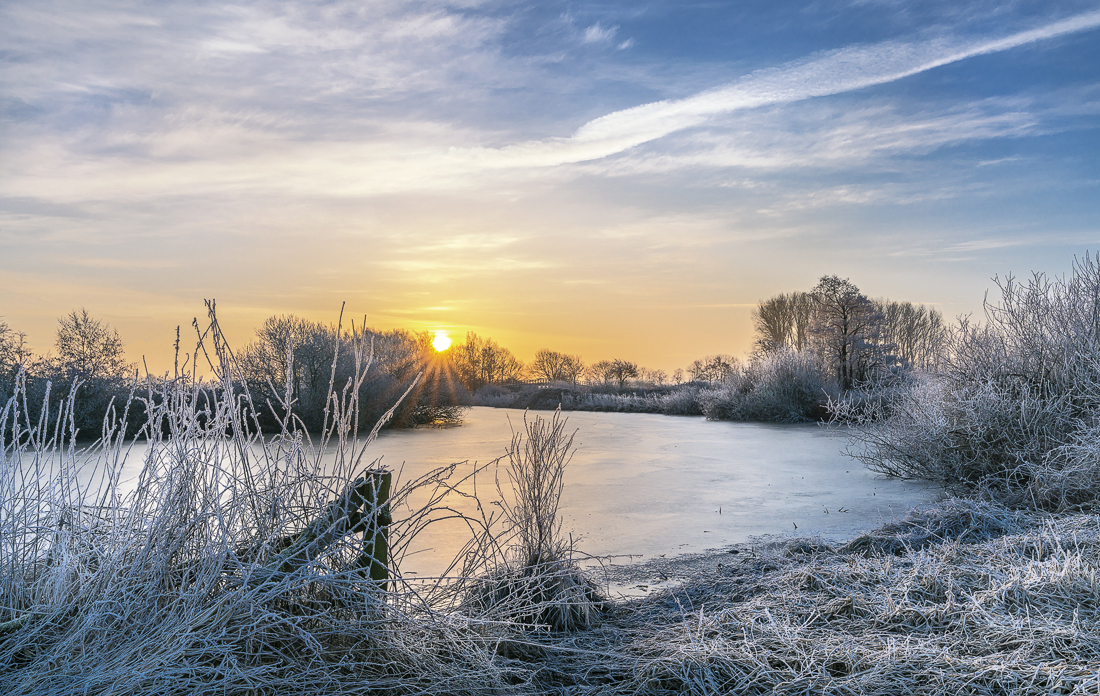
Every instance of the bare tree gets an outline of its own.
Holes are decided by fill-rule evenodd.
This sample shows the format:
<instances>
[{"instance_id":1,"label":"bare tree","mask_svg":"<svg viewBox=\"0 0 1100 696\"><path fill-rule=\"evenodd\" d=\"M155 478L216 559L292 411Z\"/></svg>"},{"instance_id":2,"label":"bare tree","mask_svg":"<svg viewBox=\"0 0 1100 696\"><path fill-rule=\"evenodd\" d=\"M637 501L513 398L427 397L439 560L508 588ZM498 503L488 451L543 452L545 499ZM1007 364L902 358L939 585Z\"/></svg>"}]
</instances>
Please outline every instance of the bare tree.
<instances>
[{"instance_id":1,"label":"bare tree","mask_svg":"<svg viewBox=\"0 0 1100 696\"><path fill-rule=\"evenodd\" d=\"M673 381L677 386L683 382L684 374L684 370L680 368L677 368L673 371L672 376Z\"/></svg>"},{"instance_id":2,"label":"bare tree","mask_svg":"<svg viewBox=\"0 0 1100 696\"><path fill-rule=\"evenodd\" d=\"M31 353L26 343L26 333L13 331L6 322L0 319L0 370L14 368L23 364L31 358Z\"/></svg>"},{"instance_id":3,"label":"bare tree","mask_svg":"<svg viewBox=\"0 0 1100 696\"><path fill-rule=\"evenodd\" d=\"M55 345L56 354L55 363L59 368L82 378L125 378L133 366L125 360L123 343L117 331L107 324L93 318L82 308L79 312L75 310L59 320Z\"/></svg>"},{"instance_id":4,"label":"bare tree","mask_svg":"<svg viewBox=\"0 0 1100 696\"><path fill-rule=\"evenodd\" d=\"M606 384L617 383L620 388L624 385L627 379L638 376L638 366L634 363L620 359L598 361L589 367L588 372L590 381Z\"/></svg>"},{"instance_id":5,"label":"bare tree","mask_svg":"<svg viewBox=\"0 0 1100 696\"><path fill-rule=\"evenodd\" d=\"M491 339L478 337L474 332L468 332L465 343L452 349L452 359L460 377L468 389L475 390L487 384L501 384L518 379L523 369L523 364L507 349L502 347Z\"/></svg>"},{"instance_id":6,"label":"bare tree","mask_svg":"<svg viewBox=\"0 0 1100 696\"><path fill-rule=\"evenodd\" d=\"M935 309L920 305L883 300L876 303L884 319L882 329L882 343L893 346L899 363L903 367L931 368L938 364L944 355L948 332L941 314Z\"/></svg>"},{"instance_id":7,"label":"bare tree","mask_svg":"<svg viewBox=\"0 0 1100 696\"><path fill-rule=\"evenodd\" d=\"M609 384L613 378L612 373L612 363L608 360L601 360L589 365L586 371L588 382Z\"/></svg>"},{"instance_id":8,"label":"bare tree","mask_svg":"<svg viewBox=\"0 0 1100 696\"><path fill-rule=\"evenodd\" d=\"M8 396L14 383L14 379L20 367L25 367L32 357L31 353L26 343L26 333L13 331L7 323L0 319L0 399L4 399Z\"/></svg>"},{"instance_id":9,"label":"bare tree","mask_svg":"<svg viewBox=\"0 0 1100 696\"><path fill-rule=\"evenodd\" d=\"M256 380L270 380L278 390L289 381L295 398L309 398L327 391L333 360L336 353L338 338L335 326L309 320L293 315L283 315L269 317L256 332L256 339L242 351L243 361ZM288 365L292 373L288 376L287 371Z\"/></svg>"},{"instance_id":10,"label":"bare tree","mask_svg":"<svg viewBox=\"0 0 1100 696\"><path fill-rule=\"evenodd\" d=\"M760 302L751 314L757 335L755 347L758 352L767 353L785 346L801 351L806 346L809 328L815 304L813 296L802 291L779 295Z\"/></svg>"},{"instance_id":11,"label":"bare tree","mask_svg":"<svg viewBox=\"0 0 1100 696\"><path fill-rule=\"evenodd\" d=\"M857 382L867 379L874 369L881 366L881 355L884 348L890 349L881 343L881 329L884 319L877 306L861 293L855 285L834 275L822 277L813 292L815 308L809 333L813 347L835 374L842 391L850 390Z\"/></svg>"},{"instance_id":12,"label":"bare tree","mask_svg":"<svg viewBox=\"0 0 1100 696\"><path fill-rule=\"evenodd\" d=\"M566 354L546 349L542 349L536 352L534 360L528 366L529 372L537 378L552 381L568 382L575 384L584 371L584 365L580 356Z\"/></svg>"},{"instance_id":13,"label":"bare tree","mask_svg":"<svg viewBox=\"0 0 1100 696\"><path fill-rule=\"evenodd\" d=\"M620 359L615 359L611 361L612 367L612 375L617 382L620 388L624 385L627 379L637 377L639 373L637 364L632 362Z\"/></svg>"},{"instance_id":14,"label":"bare tree","mask_svg":"<svg viewBox=\"0 0 1100 696\"><path fill-rule=\"evenodd\" d=\"M713 382L725 380L738 368L738 361L735 357L719 354L694 361L687 369L693 381L702 381Z\"/></svg>"}]
</instances>

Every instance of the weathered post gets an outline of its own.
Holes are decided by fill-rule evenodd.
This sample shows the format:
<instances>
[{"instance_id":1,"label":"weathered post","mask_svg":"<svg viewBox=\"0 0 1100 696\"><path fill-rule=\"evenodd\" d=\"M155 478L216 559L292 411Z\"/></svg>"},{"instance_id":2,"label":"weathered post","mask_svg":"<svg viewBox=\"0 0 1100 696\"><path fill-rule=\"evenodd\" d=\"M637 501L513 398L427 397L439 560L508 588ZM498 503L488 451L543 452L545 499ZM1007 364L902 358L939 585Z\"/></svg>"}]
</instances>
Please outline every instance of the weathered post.
<instances>
[{"instance_id":1,"label":"weathered post","mask_svg":"<svg viewBox=\"0 0 1100 696\"><path fill-rule=\"evenodd\" d=\"M389 577L388 528L392 521L389 505L392 477L391 471L383 470L367 472L366 499L363 504L364 519L368 523L364 526L363 535L364 549L362 563L367 566L370 579L376 582L383 591L387 589Z\"/></svg>"},{"instance_id":2,"label":"weathered post","mask_svg":"<svg viewBox=\"0 0 1100 696\"><path fill-rule=\"evenodd\" d=\"M385 470L373 470L353 482L344 493L327 506L323 512L298 534L285 538L279 546L283 549L267 565L270 571L283 574L292 572L319 555L332 544L350 534L363 533L363 550L359 560L359 567L366 570L371 580L376 581L384 591L388 580L388 528L392 521L389 508L392 474ZM269 576L270 572L257 575L257 582Z\"/></svg>"}]
</instances>

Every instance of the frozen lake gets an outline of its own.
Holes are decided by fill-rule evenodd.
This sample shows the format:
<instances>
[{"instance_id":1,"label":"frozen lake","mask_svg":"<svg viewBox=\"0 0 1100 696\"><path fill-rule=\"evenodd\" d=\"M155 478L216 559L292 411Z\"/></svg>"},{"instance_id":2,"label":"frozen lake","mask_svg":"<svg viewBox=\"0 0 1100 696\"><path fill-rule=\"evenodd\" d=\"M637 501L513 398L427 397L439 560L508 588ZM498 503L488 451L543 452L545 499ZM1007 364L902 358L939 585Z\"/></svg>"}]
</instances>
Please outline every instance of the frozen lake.
<instances>
[{"instance_id":1,"label":"frozen lake","mask_svg":"<svg viewBox=\"0 0 1100 696\"><path fill-rule=\"evenodd\" d=\"M782 425L709 422L700 417L675 417L647 414L566 412L568 431L576 430L575 455L567 468L560 510L564 533L572 532L581 552L599 556L631 556L638 560L655 556L698 552L751 541L756 536L794 532L840 540L855 536L939 496L939 490L926 484L883 479L864 469L858 461L840 452L848 441L843 432L814 425ZM485 462L506 454L513 428L522 429L523 410L471 408L462 427L387 432L372 445L373 454L394 470L404 462L405 478L458 460ZM429 534L437 555L465 539L464 527ZM477 480L480 494L495 493L491 472ZM434 568L435 562L414 558L404 564L405 569ZM549 418L551 412L528 412Z\"/></svg>"},{"instance_id":2,"label":"frozen lake","mask_svg":"<svg viewBox=\"0 0 1100 696\"><path fill-rule=\"evenodd\" d=\"M621 563L714 549L752 541L754 537L779 534L817 535L837 541L855 536L940 495L938 489L924 484L879 478L841 452L848 440L842 431L811 425L782 425L709 422L700 417L675 417L647 414L566 412L567 430L575 433L575 453L567 469L560 509L563 534L572 534L579 552ZM468 412L463 426L384 432L369 448L364 462L378 459L407 482L433 470L459 461L458 477L507 454L514 429L523 430L523 410L476 407ZM471 536L466 523L450 520L432 524L409 544L414 553L401 560L401 571L413 578L439 574ZM495 466L477 476L460 487L463 493L476 494L486 503L497 498ZM127 458L122 477L122 492L134 486L147 448L137 444ZM464 515L478 514L473 498L452 496L447 503ZM506 459L498 473L507 486ZM394 509L395 520L408 515L408 510ZM552 417L552 412L531 412L527 416ZM424 500L424 492L410 496L414 504Z\"/></svg>"}]
</instances>

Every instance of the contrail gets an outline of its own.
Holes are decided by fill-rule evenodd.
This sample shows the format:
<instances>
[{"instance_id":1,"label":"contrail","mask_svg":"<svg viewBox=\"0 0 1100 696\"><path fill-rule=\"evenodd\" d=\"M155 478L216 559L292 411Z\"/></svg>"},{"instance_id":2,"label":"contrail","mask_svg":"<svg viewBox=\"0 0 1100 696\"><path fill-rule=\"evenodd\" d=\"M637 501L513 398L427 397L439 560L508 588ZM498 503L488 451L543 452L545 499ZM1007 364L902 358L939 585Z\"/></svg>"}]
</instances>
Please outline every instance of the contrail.
<instances>
[{"instance_id":1,"label":"contrail","mask_svg":"<svg viewBox=\"0 0 1100 696\"><path fill-rule=\"evenodd\" d=\"M819 53L802 60L751 73L733 83L678 100L662 100L611 113L584 124L571 137L536 140L504 147L455 150L453 154L473 159L485 167L548 166L600 159L700 124L713 116L749 108L800 101L810 98L838 94L887 83L976 56L995 53L1033 43L1100 27L1100 9L1001 38L974 42L946 39L918 42L886 42Z\"/></svg>"}]
</instances>

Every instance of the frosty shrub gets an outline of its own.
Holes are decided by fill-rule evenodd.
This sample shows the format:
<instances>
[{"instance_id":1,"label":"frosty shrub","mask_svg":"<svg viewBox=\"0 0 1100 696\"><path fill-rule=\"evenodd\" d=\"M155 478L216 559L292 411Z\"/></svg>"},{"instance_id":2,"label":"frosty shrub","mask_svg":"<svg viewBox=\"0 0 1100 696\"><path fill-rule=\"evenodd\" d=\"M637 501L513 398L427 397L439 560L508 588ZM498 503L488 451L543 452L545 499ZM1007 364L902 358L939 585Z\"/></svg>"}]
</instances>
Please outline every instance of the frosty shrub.
<instances>
[{"instance_id":1,"label":"frosty shrub","mask_svg":"<svg viewBox=\"0 0 1100 696\"><path fill-rule=\"evenodd\" d=\"M780 422L802 422L816 419L829 396L835 396L835 389L823 375L819 362L811 352L780 348L755 358L716 387L702 390L698 397L707 418L713 420Z\"/></svg>"},{"instance_id":2,"label":"frosty shrub","mask_svg":"<svg viewBox=\"0 0 1100 696\"><path fill-rule=\"evenodd\" d=\"M942 369L921 379L892 405L888 415L868 409L858 415L840 408L840 415L860 424L854 434L861 445L854 452L870 469L894 476L934 480L951 489L978 493L1008 504L1055 510L1094 505L1100 490L1100 254L1075 260L1070 276L1053 280L1036 273L1024 283L1012 277L997 281L1001 301L986 303L986 321L980 325L963 319L949 339L949 352Z\"/></svg>"},{"instance_id":3,"label":"frosty shrub","mask_svg":"<svg viewBox=\"0 0 1100 696\"><path fill-rule=\"evenodd\" d=\"M594 584L576 564L572 536L563 536L558 508L564 485L565 470L573 454L573 433L569 433L559 410L549 418L524 413L523 431L515 432L508 454L507 478L510 485L498 488L505 533L492 536L492 543L483 544L482 548L496 551L491 553L482 552L476 563L491 570L468 592L466 605L476 614L543 629L563 631L587 627L593 623L605 605Z\"/></svg>"}]
</instances>

